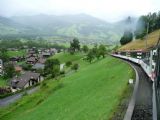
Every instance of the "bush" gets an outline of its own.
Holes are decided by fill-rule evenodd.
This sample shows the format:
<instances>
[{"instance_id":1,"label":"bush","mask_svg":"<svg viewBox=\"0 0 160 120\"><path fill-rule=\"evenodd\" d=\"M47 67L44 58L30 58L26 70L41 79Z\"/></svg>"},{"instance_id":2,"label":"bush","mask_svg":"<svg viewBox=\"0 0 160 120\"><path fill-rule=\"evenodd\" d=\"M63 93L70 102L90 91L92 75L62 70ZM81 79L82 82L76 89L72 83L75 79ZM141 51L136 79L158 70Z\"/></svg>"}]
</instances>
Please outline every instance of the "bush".
<instances>
[{"instance_id":1,"label":"bush","mask_svg":"<svg viewBox=\"0 0 160 120\"><path fill-rule=\"evenodd\" d=\"M72 62L71 61L67 61L66 64L67 68L68 67L72 65Z\"/></svg>"},{"instance_id":2,"label":"bush","mask_svg":"<svg viewBox=\"0 0 160 120\"><path fill-rule=\"evenodd\" d=\"M60 71L61 76L62 75L66 74L65 73L64 69L63 71Z\"/></svg>"},{"instance_id":3,"label":"bush","mask_svg":"<svg viewBox=\"0 0 160 120\"><path fill-rule=\"evenodd\" d=\"M80 66L76 63L70 68L73 70L77 71L79 67Z\"/></svg>"},{"instance_id":4,"label":"bush","mask_svg":"<svg viewBox=\"0 0 160 120\"><path fill-rule=\"evenodd\" d=\"M31 64L27 64L25 63L21 65L23 69L29 71L27 70L32 70L32 65Z\"/></svg>"},{"instance_id":5,"label":"bush","mask_svg":"<svg viewBox=\"0 0 160 120\"><path fill-rule=\"evenodd\" d=\"M41 84L40 88L47 88L48 87L46 82L43 81Z\"/></svg>"}]
</instances>

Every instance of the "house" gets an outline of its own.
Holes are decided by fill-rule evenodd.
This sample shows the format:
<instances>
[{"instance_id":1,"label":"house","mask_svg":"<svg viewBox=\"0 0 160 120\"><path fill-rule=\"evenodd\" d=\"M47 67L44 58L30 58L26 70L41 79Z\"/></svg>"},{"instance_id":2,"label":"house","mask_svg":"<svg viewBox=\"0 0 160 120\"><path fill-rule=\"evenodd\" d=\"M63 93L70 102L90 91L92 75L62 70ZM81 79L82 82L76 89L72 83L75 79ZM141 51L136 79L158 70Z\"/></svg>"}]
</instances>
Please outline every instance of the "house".
<instances>
[{"instance_id":1,"label":"house","mask_svg":"<svg viewBox=\"0 0 160 120\"><path fill-rule=\"evenodd\" d=\"M60 64L60 71L63 71L65 64Z\"/></svg>"},{"instance_id":2,"label":"house","mask_svg":"<svg viewBox=\"0 0 160 120\"><path fill-rule=\"evenodd\" d=\"M35 70L44 69L45 65L41 63L37 63L31 68Z\"/></svg>"},{"instance_id":3,"label":"house","mask_svg":"<svg viewBox=\"0 0 160 120\"><path fill-rule=\"evenodd\" d=\"M47 60L41 57L40 59L39 57L38 63L44 64L46 61Z\"/></svg>"},{"instance_id":4,"label":"house","mask_svg":"<svg viewBox=\"0 0 160 120\"><path fill-rule=\"evenodd\" d=\"M28 57L26 61L28 64L32 64L32 65L36 63L37 62L37 58L35 57L29 57L29 59Z\"/></svg>"},{"instance_id":5,"label":"house","mask_svg":"<svg viewBox=\"0 0 160 120\"><path fill-rule=\"evenodd\" d=\"M47 58L51 56L52 54L49 52L42 52L42 54L43 58Z\"/></svg>"},{"instance_id":6,"label":"house","mask_svg":"<svg viewBox=\"0 0 160 120\"><path fill-rule=\"evenodd\" d=\"M39 73L36 73L28 71L29 72L26 72L20 76L18 78L17 76L13 78L12 77L11 84L11 88L13 89L20 90L26 88L30 86L36 85L38 83L42 81L42 79Z\"/></svg>"},{"instance_id":7,"label":"house","mask_svg":"<svg viewBox=\"0 0 160 120\"><path fill-rule=\"evenodd\" d=\"M0 76L4 75L3 74L3 62L1 58L0 60Z\"/></svg>"},{"instance_id":8,"label":"house","mask_svg":"<svg viewBox=\"0 0 160 120\"><path fill-rule=\"evenodd\" d=\"M24 60L24 58L23 57L15 56L13 57L11 57L10 60L12 62L19 62Z\"/></svg>"},{"instance_id":9,"label":"house","mask_svg":"<svg viewBox=\"0 0 160 120\"><path fill-rule=\"evenodd\" d=\"M22 71L22 67L17 65L14 66L16 72L19 73L23 72Z\"/></svg>"},{"instance_id":10,"label":"house","mask_svg":"<svg viewBox=\"0 0 160 120\"><path fill-rule=\"evenodd\" d=\"M54 55L58 52L57 49L53 48L51 48L50 51L52 55Z\"/></svg>"}]
</instances>

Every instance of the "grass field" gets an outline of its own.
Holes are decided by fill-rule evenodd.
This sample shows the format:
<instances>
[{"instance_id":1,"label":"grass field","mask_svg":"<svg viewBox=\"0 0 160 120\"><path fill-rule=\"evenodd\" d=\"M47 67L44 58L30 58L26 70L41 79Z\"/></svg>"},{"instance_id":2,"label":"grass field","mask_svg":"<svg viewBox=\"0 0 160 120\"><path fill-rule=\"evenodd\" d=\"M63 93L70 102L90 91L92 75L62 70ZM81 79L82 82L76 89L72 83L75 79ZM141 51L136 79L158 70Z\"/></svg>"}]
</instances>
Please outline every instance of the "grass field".
<instances>
[{"instance_id":1,"label":"grass field","mask_svg":"<svg viewBox=\"0 0 160 120\"><path fill-rule=\"evenodd\" d=\"M6 80L4 78L0 77L0 87L2 87L6 86Z\"/></svg>"},{"instance_id":2,"label":"grass field","mask_svg":"<svg viewBox=\"0 0 160 120\"><path fill-rule=\"evenodd\" d=\"M142 49L146 49L146 43L145 45L146 40L147 40L147 48L151 48L155 46L156 45L159 38L159 36L160 30L156 30L158 31L155 31L149 34L147 38L147 39L143 39L143 40L138 39L125 45L119 48L121 49L118 50L133 50Z\"/></svg>"},{"instance_id":3,"label":"grass field","mask_svg":"<svg viewBox=\"0 0 160 120\"><path fill-rule=\"evenodd\" d=\"M9 57L20 56L25 56L26 54L27 53L23 50L18 50L20 51L7 51L7 53Z\"/></svg>"},{"instance_id":4,"label":"grass field","mask_svg":"<svg viewBox=\"0 0 160 120\"><path fill-rule=\"evenodd\" d=\"M83 54L82 53L78 53L74 55L72 55L69 53L68 52L64 53L60 52L62 53L59 53L51 57L51 59L54 58L52 59L56 59L56 58L60 60L61 63L66 63L68 61L76 61L82 58L83 56Z\"/></svg>"},{"instance_id":5,"label":"grass field","mask_svg":"<svg viewBox=\"0 0 160 120\"><path fill-rule=\"evenodd\" d=\"M127 86L128 79L133 77L133 70L125 63L120 60L108 56L104 59L102 59L91 64L85 62L80 59L78 61L80 65L82 65L78 71L68 76L64 77L59 80L53 81L55 80L47 80L43 86L38 92L31 95L24 96L21 100L14 104L9 107L0 109L0 119L3 120L106 120L110 118L113 112L118 104L123 93ZM67 60L66 56L62 61L63 62ZM62 57L60 54L58 58Z\"/></svg>"}]
</instances>

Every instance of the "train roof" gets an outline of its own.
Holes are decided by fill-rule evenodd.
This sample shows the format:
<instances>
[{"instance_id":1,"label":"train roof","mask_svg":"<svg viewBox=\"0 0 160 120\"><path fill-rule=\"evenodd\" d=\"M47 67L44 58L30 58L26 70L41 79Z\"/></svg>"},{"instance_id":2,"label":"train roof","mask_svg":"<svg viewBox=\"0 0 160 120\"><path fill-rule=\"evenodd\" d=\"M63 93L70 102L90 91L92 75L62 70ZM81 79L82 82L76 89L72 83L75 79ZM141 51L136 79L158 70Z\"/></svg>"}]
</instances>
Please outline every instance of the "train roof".
<instances>
[{"instance_id":1,"label":"train roof","mask_svg":"<svg viewBox=\"0 0 160 120\"><path fill-rule=\"evenodd\" d=\"M137 50L121 50L117 52L147 52L148 50L139 49Z\"/></svg>"}]
</instances>

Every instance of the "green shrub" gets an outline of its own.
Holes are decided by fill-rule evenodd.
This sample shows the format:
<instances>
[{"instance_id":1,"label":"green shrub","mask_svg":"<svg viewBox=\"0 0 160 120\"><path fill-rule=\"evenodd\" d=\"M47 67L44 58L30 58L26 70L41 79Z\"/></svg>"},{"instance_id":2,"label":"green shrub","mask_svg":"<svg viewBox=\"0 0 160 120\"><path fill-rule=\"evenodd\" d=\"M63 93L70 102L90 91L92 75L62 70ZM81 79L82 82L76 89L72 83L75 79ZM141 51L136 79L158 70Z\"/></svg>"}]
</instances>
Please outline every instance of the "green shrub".
<instances>
[{"instance_id":1,"label":"green shrub","mask_svg":"<svg viewBox=\"0 0 160 120\"><path fill-rule=\"evenodd\" d=\"M72 63L71 61L67 61L66 64L67 67L69 67L73 64Z\"/></svg>"}]
</instances>

